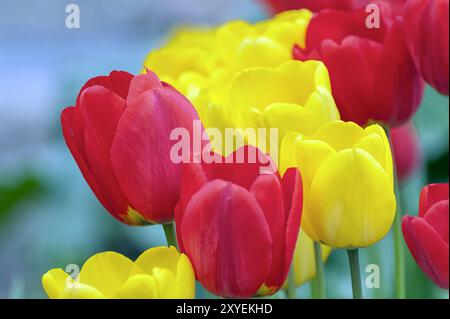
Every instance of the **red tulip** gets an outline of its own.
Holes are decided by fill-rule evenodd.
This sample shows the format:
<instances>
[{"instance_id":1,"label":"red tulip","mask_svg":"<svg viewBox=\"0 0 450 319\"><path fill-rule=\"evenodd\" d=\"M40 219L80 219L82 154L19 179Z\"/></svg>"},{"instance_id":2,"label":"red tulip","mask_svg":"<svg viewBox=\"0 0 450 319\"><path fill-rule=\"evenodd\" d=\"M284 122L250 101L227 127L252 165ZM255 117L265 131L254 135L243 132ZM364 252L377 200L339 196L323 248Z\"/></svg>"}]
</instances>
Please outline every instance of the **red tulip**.
<instances>
[{"instance_id":1,"label":"red tulip","mask_svg":"<svg viewBox=\"0 0 450 319\"><path fill-rule=\"evenodd\" d=\"M364 126L372 121L384 123L393 127L398 126L410 119L419 106L423 93L423 82L414 65L405 42L402 26L402 22L400 16L393 19L382 13L379 28L366 28L367 13L363 10L348 12L333 10L327 10L316 14L311 20L306 37L306 50L294 46L294 57L299 60L314 59L323 61L326 65L330 74L333 94L341 114L342 119L346 121L352 121Z\"/></svg>"},{"instance_id":2,"label":"red tulip","mask_svg":"<svg viewBox=\"0 0 450 319\"><path fill-rule=\"evenodd\" d=\"M421 268L436 284L442 288L449 289L449 183L446 184L434 184L426 186L421 192L418 217L408 216L403 217L402 227L405 240L408 247L413 257Z\"/></svg>"},{"instance_id":3,"label":"red tulip","mask_svg":"<svg viewBox=\"0 0 450 319\"><path fill-rule=\"evenodd\" d=\"M100 202L117 219L127 224L164 223L174 219L174 208L179 198L179 187L181 175L181 165L175 165L170 159L170 133L173 128L182 127L192 130L193 120L198 118L197 113L189 101L176 91L163 83L151 72L143 75L134 76L126 72L114 71L108 76L99 76L88 81L81 90L76 101L76 105L64 109L61 115L61 120L64 138L84 177Z\"/></svg>"},{"instance_id":4,"label":"red tulip","mask_svg":"<svg viewBox=\"0 0 450 319\"><path fill-rule=\"evenodd\" d=\"M391 135L392 145L396 167L398 177L400 181L404 181L413 174L416 169L422 164L422 150L416 129L413 123L410 122L402 126L392 129L390 133Z\"/></svg>"},{"instance_id":5,"label":"red tulip","mask_svg":"<svg viewBox=\"0 0 450 319\"><path fill-rule=\"evenodd\" d=\"M403 11L403 15L406 38L412 55L417 67L425 80L442 94L449 95L449 0L409 0L405 5Z\"/></svg>"},{"instance_id":6,"label":"red tulip","mask_svg":"<svg viewBox=\"0 0 450 319\"><path fill-rule=\"evenodd\" d=\"M253 147L247 146L236 151L225 159L216 155L223 163L184 164L183 169L180 201L177 206L175 217L178 241L182 252L186 253L192 262L197 278L207 290L215 294L226 297L250 297L256 295L265 295L274 293L282 286L288 273L298 236L302 209L302 182L300 174L297 169L289 169L282 178L276 173L260 174L260 164L249 161L247 156L244 162L231 164L229 160L241 152L245 154L258 153L260 162L268 162L269 158Z\"/></svg>"},{"instance_id":7,"label":"red tulip","mask_svg":"<svg viewBox=\"0 0 450 319\"><path fill-rule=\"evenodd\" d=\"M400 13L400 10L403 4L406 0L343 0L262 0L272 12L277 13L284 11L300 9L304 8L316 12L327 9L351 10L365 7L370 4L377 4L388 5L394 14Z\"/></svg>"}]
</instances>

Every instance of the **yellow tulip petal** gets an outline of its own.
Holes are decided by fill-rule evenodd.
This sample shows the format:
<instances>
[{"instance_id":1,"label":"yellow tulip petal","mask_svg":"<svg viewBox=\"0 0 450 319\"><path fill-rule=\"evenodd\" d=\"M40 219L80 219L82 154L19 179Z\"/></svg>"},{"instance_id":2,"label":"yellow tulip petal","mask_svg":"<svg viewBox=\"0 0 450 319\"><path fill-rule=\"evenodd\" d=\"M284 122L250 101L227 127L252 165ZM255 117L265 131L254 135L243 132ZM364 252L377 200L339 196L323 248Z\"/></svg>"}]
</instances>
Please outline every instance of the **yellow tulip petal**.
<instances>
[{"instance_id":1,"label":"yellow tulip petal","mask_svg":"<svg viewBox=\"0 0 450 319\"><path fill-rule=\"evenodd\" d=\"M157 286L158 293L158 297L162 299L166 299L175 298L177 295L176 278L175 274L171 271L167 269L163 268L155 267L157 268L153 268L153 272L152 276L154 279Z\"/></svg>"},{"instance_id":2,"label":"yellow tulip petal","mask_svg":"<svg viewBox=\"0 0 450 319\"><path fill-rule=\"evenodd\" d=\"M102 299L106 298L100 291L95 288L85 284L79 283L74 283L72 287L67 287L62 293L60 298L63 299Z\"/></svg>"},{"instance_id":3,"label":"yellow tulip petal","mask_svg":"<svg viewBox=\"0 0 450 319\"><path fill-rule=\"evenodd\" d=\"M288 132L283 138L281 143L280 152L279 172L283 176L287 169L293 167L298 167L298 163L295 151L296 143L301 139L301 135L297 132Z\"/></svg>"},{"instance_id":4,"label":"yellow tulip petal","mask_svg":"<svg viewBox=\"0 0 450 319\"><path fill-rule=\"evenodd\" d=\"M291 53L290 49L278 43L272 39L266 36L254 38L249 37L244 39L237 48L233 63L234 69L236 72L247 68L256 67L275 67L281 63L290 59L291 59Z\"/></svg>"},{"instance_id":5,"label":"yellow tulip petal","mask_svg":"<svg viewBox=\"0 0 450 319\"><path fill-rule=\"evenodd\" d=\"M73 283L73 279L61 268L52 269L43 275L42 280L42 284L45 291L47 295L50 299L56 299L60 298L62 293L68 284Z\"/></svg>"},{"instance_id":6,"label":"yellow tulip petal","mask_svg":"<svg viewBox=\"0 0 450 319\"><path fill-rule=\"evenodd\" d=\"M323 125L329 122L340 120L340 115L331 93L325 89L318 87L308 98L304 107L311 115L315 120L315 125L314 129L315 131Z\"/></svg>"},{"instance_id":7,"label":"yellow tulip petal","mask_svg":"<svg viewBox=\"0 0 450 319\"><path fill-rule=\"evenodd\" d=\"M122 299L154 299L159 297L158 294L156 280L151 276L143 274L140 274L129 277L127 280L120 288L116 293L114 297Z\"/></svg>"},{"instance_id":8,"label":"yellow tulip petal","mask_svg":"<svg viewBox=\"0 0 450 319\"><path fill-rule=\"evenodd\" d=\"M176 248L172 246L170 247L157 247L151 248L143 252L136 260L134 264L130 275L142 274L153 275L153 268L163 268L167 269L173 273L176 273L178 260L180 256Z\"/></svg>"},{"instance_id":9,"label":"yellow tulip petal","mask_svg":"<svg viewBox=\"0 0 450 319\"><path fill-rule=\"evenodd\" d=\"M80 283L81 283L94 287L107 297L111 298L127 279L133 266L133 262L126 257L118 253L112 252L102 252L104 253L99 253L89 258L83 266L80 272L79 279Z\"/></svg>"},{"instance_id":10,"label":"yellow tulip petal","mask_svg":"<svg viewBox=\"0 0 450 319\"><path fill-rule=\"evenodd\" d=\"M376 124L368 126L365 130L366 134L375 134L381 137L382 140L384 145L385 155L385 160L383 161L385 170L392 180L392 185L394 185L393 168L393 158L391 149L390 144L385 131L380 125Z\"/></svg>"},{"instance_id":11,"label":"yellow tulip petal","mask_svg":"<svg viewBox=\"0 0 450 319\"><path fill-rule=\"evenodd\" d=\"M176 298L185 299L190 299L195 298L195 274L191 263L187 256L183 254L181 254L180 258L177 265L176 280Z\"/></svg>"},{"instance_id":12,"label":"yellow tulip petal","mask_svg":"<svg viewBox=\"0 0 450 319\"><path fill-rule=\"evenodd\" d=\"M257 108L261 110L273 103L292 103L299 104L300 100L298 89L293 83L289 82L289 77L285 74L278 72L274 69L261 67L248 69L239 74L232 83L230 95L230 102L233 109L238 113L242 109Z\"/></svg>"},{"instance_id":13,"label":"yellow tulip petal","mask_svg":"<svg viewBox=\"0 0 450 319\"><path fill-rule=\"evenodd\" d=\"M329 157L320 167L313 181L307 202L308 216L316 234L324 244L337 248L347 248L366 247L382 239L388 232L394 219L396 203L395 196L390 184L390 179L381 166L370 154L361 149L347 149Z\"/></svg>"},{"instance_id":14,"label":"yellow tulip petal","mask_svg":"<svg viewBox=\"0 0 450 319\"><path fill-rule=\"evenodd\" d=\"M303 107L297 104L281 103L272 103L264 110L262 115L267 127L274 127L279 128L279 137L282 138L287 131L297 131L303 134L311 134L315 129L317 125L314 117Z\"/></svg>"},{"instance_id":15,"label":"yellow tulip petal","mask_svg":"<svg viewBox=\"0 0 450 319\"><path fill-rule=\"evenodd\" d=\"M359 126L352 122L334 121L326 124L319 128L313 136L314 139L317 139L325 142L335 149L337 151L353 147L364 135L364 130Z\"/></svg>"}]
</instances>

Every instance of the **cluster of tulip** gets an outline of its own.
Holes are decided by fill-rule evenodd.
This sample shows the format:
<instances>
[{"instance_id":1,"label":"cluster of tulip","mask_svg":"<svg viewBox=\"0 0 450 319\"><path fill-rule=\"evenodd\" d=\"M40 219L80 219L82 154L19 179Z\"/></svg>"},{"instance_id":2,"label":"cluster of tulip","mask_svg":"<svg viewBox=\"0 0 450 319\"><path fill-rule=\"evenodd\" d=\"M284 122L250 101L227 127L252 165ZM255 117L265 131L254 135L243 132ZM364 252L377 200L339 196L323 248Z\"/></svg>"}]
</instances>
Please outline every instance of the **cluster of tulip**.
<instances>
[{"instance_id":1,"label":"cluster of tulip","mask_svg":"<svg viewBox=\"0 0 450 319\"><path fill-rule=\"evenodd\" d=\"M396 262L401 262L401 213L396 203L396 181L407 178L420 163L421 157L413 125L408 122L420 105L425 80L443 94L448 94L448 0L369 1L365 0L268 0L274 11L307 8L283 12L268 20L254 24L241 21L232 21L216 28L178 29L163 48L150 52L139 75L118 71L89 80L79 92L75 106L64 109L61 118L64 138L82 174L98 199L113 217L128 225L163 224L169 246L148 249L134 262L119 254L108 252L95 255L86 262L77 278L71 278L59 268L51 270L42 278L44 288L50 298L192 298L195 294L195 278L209 291L219 296L235 298L270 295L285 287L289 296L295 296L295 288L317 275L319 297L324 297L323 263L333 249L348 249L355 297L361 297L357 251L382 240L394 223ZM448 189L448 184L427 186L422 193L418 217L403 217L404 239L418 264L440 287L448 288ZM199 148L209 156L199 157L188 144L189 157L182 163L174 163L171 157L172 146L171 132L178 127L194 134L194 123L200 119L200 131L207 136L213 130L278 129L277 139L269 145L245 135L245 146L225 150L221 138L206 139ZM373 2L380 8L380 27L366 27L366 5ZM270 163L272 170L261 172L262 163ZM258 161L251 160L250 153L256 153ZM397 287L401 298L403 287ZM442 42L434 42L437 34Z\"/></svg>"}]
</instances>

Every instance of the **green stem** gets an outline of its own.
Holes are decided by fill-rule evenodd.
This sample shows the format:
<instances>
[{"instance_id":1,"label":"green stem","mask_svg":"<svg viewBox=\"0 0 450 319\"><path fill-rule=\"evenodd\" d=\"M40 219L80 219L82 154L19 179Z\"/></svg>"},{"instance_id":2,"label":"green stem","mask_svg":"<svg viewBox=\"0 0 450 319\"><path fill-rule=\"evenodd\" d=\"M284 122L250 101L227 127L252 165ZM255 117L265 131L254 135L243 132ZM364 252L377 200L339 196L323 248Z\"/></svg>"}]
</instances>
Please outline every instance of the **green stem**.
<instances>
[{"instance_id":1,"label":"green stem","mask_svg":"<svg viewBox=\"0 0 450 319\"><path fill-rule=\"evenodd\" d=\"M292 262L288 275L288 279L286 293L288 299L296 299L296 290L295 277L294 266L294 262Z\"/></svg>"},{"instance_id":2,"label":"green stem","mask_svg":"<svg viewBox=\"0 0 450 319\"><path fill-rule=\"evenodd\" d=\"M353 298L356 299L362 299L362 290L361 279L359 263L358 249L347 249L348 256L350 268L352 284Z\"/></svg>"},{"instance_id":3,"label":"green stem","mask_svg":"<svg viewBox=\"0 0 450 319\"><path fill-rule=\"evenodd\" d=\"M316 242L314 242L314 252L315 258L316 274L315 278L316 284L316 292L317 294L313 297L316 299L325 299L326 297L325 279L324 270L324 264L322 258L322 251L320 243Z\"/></svg>"},{"instance_id":4,"label":"green stem","mask_svg":"<svg viewBox=\"0 0 450 319\"><path fill-rule=\"evenodd\" d=\"M396 177L396 183L395 191L397 199L397 209L395 217L393 229L395 260L395 267L396 275L395 284L396 282L395 291L395 295L397 299L405 299L405 263L404 254L402 233L401 229L402 217L400 203L400 196L397 179Z\"/></svg>"},{"instance_id":5,"label":"green stem","mask_svg":"<svg viewBox=\"0 0 450 319\"><path fill-rule=\"evenodd\" d=\"M172 223L164 224L163 225L162 224L165 235L168 247L169 246L173 246L177 248L178 250L178 244L177 242L174 224L172 221Z\"/></svg>"},{"instance_id":6,"label":"green stem","mask_svg":"<svg viewBox=\"0 0 450 319\"><path fill-rule=\"evenodd\" d=\"M403 242L402 232L401 228L402 218L401 196L398 177L395 165L395 155L393 151L393 145L391 135L389 129L387 129L389 140L391 147L392 154L394 166L394 190L396 197L396 213L393 226L393 239L394 243L395 265L395 297L398 299L405 299L405 260Z\"/></svg>"}]
</instances>

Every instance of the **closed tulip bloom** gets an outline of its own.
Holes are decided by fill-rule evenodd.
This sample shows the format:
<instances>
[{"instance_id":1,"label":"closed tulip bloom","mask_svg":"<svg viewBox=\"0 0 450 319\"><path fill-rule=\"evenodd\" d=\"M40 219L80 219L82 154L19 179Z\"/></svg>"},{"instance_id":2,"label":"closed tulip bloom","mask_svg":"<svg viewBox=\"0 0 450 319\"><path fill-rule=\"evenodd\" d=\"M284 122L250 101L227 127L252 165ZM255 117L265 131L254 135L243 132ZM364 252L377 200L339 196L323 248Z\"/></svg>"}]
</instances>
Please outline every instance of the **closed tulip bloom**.
<instances>
[{"instance_id":1,"label":"closed tulip bloom","mask_svg":"<svg viewBox=\"0 0 450 319\"><path fill-rule=\"evenodd\" d=\"M156 247L147 250L140 255L135 262L117 252L107 252L99 253L89 258L84 264L79 273L74 279L60 268L52 269L42 276L42 284L47 295L52 299L101 299L105 298L132 299L162 299L173 298L190 299L195 297L195 277L192 266L186 255L180 253L173 247Z\"/></svg>"},{"instance_id":2,"label":"closed tulip bloom","mask_svg":"<svg viewBox=\"0 0 450 319\"><path fill-rule=\"evenodd\" d=\"M392 129L390 133L391 135L392 148L396 167L396 171L399 181L403 182L409 178L420 166L423 158L422 149L416 128L412 122L409 122L402 126Z\"/></svg>"},{"instance_id":3,"label":"closed tulip bloom","mask_svg":"<svg viewBox=\"0 0 450 319\"><path fill-rule=\"evenodd\" d=\"M88 81L81 90L74 105L63 110L61 120L64 138L84 177L98 199L112 216L127 224L136 225L148 223L169 223L174 217L174 208L179 198L179 186L181 174L181 167L170 160L170 149L173 143L170 139L170 131L178 126L193 131L193 120L198 119L197 113L189 101L171 87L163 83L152 73L134 76L126 72L113 71L109 76L99 76Z\"/></svg>"},{"instance_id":4,"label":"closed tulip bloom","mask_svg":"<svg viewBox=\"0 0 450 319\"><path fill-rule=\"evenodd\" d=\"M403 11L404 26L406 38L413 58L416 65L424 79L438 91L443 94L449 95L449 0L429 0L425 1L419 0L408 0L405 5Z\"/></svg>"},{"instance_id":5,"label":"closed tulip bloom","mask_svg":"<svg viewBox=\"0 0 450 319\"><path fill-rule=\"evenodd\" d=\"M197 278L206 289L219 296L235 298L245 298L257 295L267 295L275 293L283 285L289 270L298 234L302 209L302 183L300 174L297 169L287 170L282 179L277 172L260 173L261 163L269 163L270 159L252 146L248 146L237 150L225 159L215 153L215 158L221 159L222 163L184 164L180 200L177 206L176 215L177 238L181 249L191 260ZM241 151L244 155L244 161L232 163L231 159L237 158ZM259 162L250 160L249 154L258 154Z\"/></svg>"},{"instance_id":6,"label":"closed tulip bloom","mask_svg":"<svg viewBox=\"0 0 450 319\"><path fill-rule=\"evenodd\" d=\"M365 247L373 244L382 239L388 232L394 220L396 205L394 190L392 155L385 132L379 125L371 125L364 129L352 122L335 121L324 125L311 136L307 137L297 133L289 133L284 139L281 146L281 172L290 167L298 167L302 173L303 178L305 206L302 222L302 228L311 239L334 248L352 248Z\"/></svg>"},{"instance_id":7,"label":"closed tulip bloom","mask_svg":"<svg viewBox=\"0 0 450 319\"><path fill-rule=\"evenodd\" d=\"M420 195L419 210L419 216L403 216L402 228L405 241L412 255L419 266L433 281L438 286L445 289L449 289L449 183L445 184L432 184L423 188Z\"/></svg>"},{"instance_id":8,"label":"closed tulip bloom","mask_svg":"<svg viewBox=\"0 0 450 319\"><path fill-rule=\"evenodd\" d=\"M409 53L403 31L401 18L397 17L393 19L382 13L379 28L367 28L366 23L367 13L363 9L347 12L335 10L322 11L314 16L308 28L306 39L306 51L296 46L294 50L294 57L300 60L313 59L319 60L324 62L330 74L333 95L343 120L352 121L360 125L364 126L372 122L379 122L392 127L398 126L408 121L420 105L423 93L423 81L420 76Z\"/></svg>"}]
</instances>

